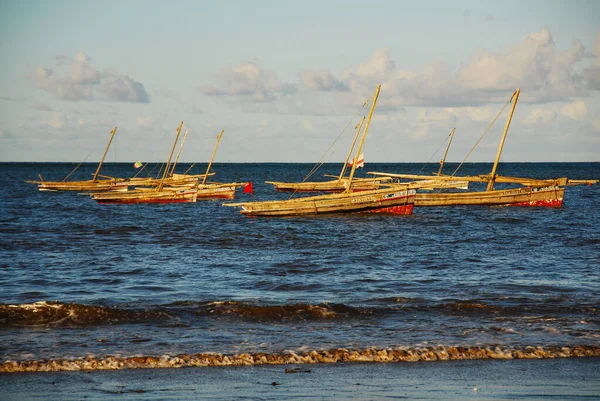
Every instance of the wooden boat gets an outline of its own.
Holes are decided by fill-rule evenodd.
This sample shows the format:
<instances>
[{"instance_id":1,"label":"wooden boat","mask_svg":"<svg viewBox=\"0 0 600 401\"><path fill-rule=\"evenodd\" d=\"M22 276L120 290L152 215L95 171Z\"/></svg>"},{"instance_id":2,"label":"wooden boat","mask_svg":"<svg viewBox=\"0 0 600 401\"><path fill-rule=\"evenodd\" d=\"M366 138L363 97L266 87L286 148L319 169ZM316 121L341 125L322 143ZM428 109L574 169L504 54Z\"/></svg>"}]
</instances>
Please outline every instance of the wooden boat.
<instances>
[{"instance_id":1,"label":"wooden boat","mask_svg":"<svg viewBox=\"0 0 600 401\"><path fill-rule=\"evenodd\" d=\"M40 174L40 181L25 181L29 183L37 184L39 191L76 191L80 192L95 191L127 191L128 184L126 179L102 176L98 175L102 166L118 127L114 127L110 134L109 141L101 160L91 180L67 181L68 177L75 172L80 165L75 168L63 181L45 181Z\"/></svg>"},{"instance_id":2,"label":"wooden boat","mask_svg":"<svg viewBox=\"0 0 600 401\"><path fill-rule=\"evenodd\" d=\"M343 192L348 188L350 181L347 177L334 180L318 182L302 182L298 183L288 182L281 182L265 181L265 183L272 184L276 190L281 191L304 192ZM353 179L350 190L355 191L363 191L381 188L381 184L391 180L387 177L382 177L380 178L361 178Z\"/></svg>"},{"instance_id":3,"label":"wooden boat","mask_svg":"<svg viewBox=\"0 0 600 401\"><path fill-rule=\"evenodd\" d=\"M455 131L455 127L450 134L448 143L443 157L440 161L440 166L436 176L415 176L420 178L416 180L412 180L401 182L402 178L406 178L406 175L377 172L369 172L367 173L379 178L384 178L388 180L388 182L394 182L400 184L405 185L410 189L418 189L424 191L429 191L441 188L448 189L450 188L468 190L469 181L454 178L442 180L438 178L442 175L443 168Z\"/></svg>"},{"instance_id":4,"label":"wooden boat","mask_svg":"<svg viewBox=\"0 0 600 401\"><path fill-rule=\"evenodd\" d=\"M335 180L321 181L287 182L265 181L265 183L273 185L276 190L281 191L304 192L345 192L346 190L357 191L362 191L378 189L382 183L392 181L389 177L354 178L350 180L345 175L347 168L352 166L349 161L365 118L365 116L357 126L356 133L352 144L340 174ZM316 170L316 168L308 174L311 176Z\"/></svg>"},{"instance_id":5,"label":"wooden boat","mask_svg":"<svg viewBox=\"0 0 600 401\"><path fill-rule=\"evenodd\" d=\"M217 141L205 174L202 179L202 182L198 182L196 186L197 194L197 198L206 200L213 199L234 199L235 197L236 189L247 185L249 183L241 183L233 182L231 183L207 182L212 165L224 131L222 129L217 137Z\"/></svg>"},{"instance_id":6,"label":"wooden boat","mask_svg":"<svg viewBox=\"0 0 600 401\"><path fill-rule=\"evenodd\" d=\"M358 192L352 191L353 178L357 166L354 162L348 180L349 184L344 192L282 200L234 203L225 203L224 206L241 207L241 213L247 216L269 216L273 217L296 216L341 213L374 213L372 212L399 214L411 214L414 206L415 191L399 185L389 185L384 188L368 190ZM356 155L356 161L361 152L381 87L379 84L374 95L369 114Z\"/></svg>"},{"instance_id":7,"label":"wooden boat","mask_svg":"<svg viewBox=\"0 0 600 401\"><path fill-rule=\"evenodd\" d=\"M535 206L558 207L562 205L567 178L547 180L540 180L527 178L507 177L501 177L496 174L503 147L521 89L517 89L511 97L512 105L499 146L497 154L491 173L487 175L459 177L451 176L432 176L401 174L393 174L378 172L370 173L376 176L382 175L412 180L433 179L442 181L461 180L487 183L487 188L485 192L449 192L417 193L414 206L437 206L470 205L519 206ZM508 183L524 185L522 187L499 189L495 188L495 183Z\"/></svg>"},{"instance_id":8,"label":"wooden boat","mask_svg":"<svg viewBox=\"0 0 600 401\"><path fill-rule=\"evenodd\" d=\"M91 198L101 204L128 204L151 203L177 203L196 202L197 192L195 189L175 189L153 190L144 189L142 190L136 190L125 192L118 194L114 192L109 192L95 193L91 195Z\"/></svg>"},{"instance_id":9,"label":"wooden boat","mask_svg":"<svg viewBox=\"0 0 600 401\"><path fill-rule=\"evenodd\" d=\"M482 192L446 193L418 193L415 202L415 206L441 206L464 205L516 206L533 206L560 207L563 201L566 182L566 178L556 180L556 185L541 187L523 187L511 188L503 190L494 190Z\"/></svg>"},{"instance_id":10,"label":"wooden boat","mask_svg":"<svg viewBox=\"0 0 600 401\"><path fill-rule=\"evenodd\" d=\"M236 203L225 203L224 206L233 206L241 207L241 213L247 216L258 216L277 217L311 215L338 213L386 213L407 215L412 213L416 191L406 189L400 186L392 186L386 188L368 191L355 192L351 191L346 192L306 197L277 201L250 202Z\"/></svg>"},{"instance_id":11,"label":"wooden boat","mask_svg":"<svg viewBox=\"0 0 600 401\"><path fill-rule=\"evenodd\" d=\"M165 188L164 184L170 165L171 160L183 126L183 120L177 130L176 138L165 168L163 174L161 181L157 187L153 188L138 188L124 193L114 192L91 193L91 198L101 204L113 203L122 204L153 203L172 203L195 202L197 198L197 189L181 188Z\"/></svg>"},{"instance_id":12,"label":"wooden boat","mask_svg":"<svg viewBox=\"0 0 600 401\"><path fill-rule=\"evenodd\" d=\"M129 181L131 186L136 188L147 187L157 187L162 180L165 187L193 187L197 184L199 180L207 176L207 174L188 174L194 165L190 166L184 174L176 174L175 171L182 149L188 134L187 129L186 131L175 160L163 182L161 177L156 178L132 177ZM213 173L208 173L209 177L215 174ZM147 164L142 167L141 172L147 165Z\"/></svg>"},{"instance_id":13,"label":"wooden boat","mask_svg":"<svg viewBox=\"0 0 600 401\"><path fill-rule=\"evenodd\" d=\"M154 187L137 187L133 190L126 193L100 193L92 194L92 198L99 203L122 203L126 204L141 203L172 203L195 202L199 199L233 199L237 188L247 185L247 183L207 183L207 178L211 175L210 170L223 133L223 129L217 137L217 142L205 174L199 175L189 180L185 176L183 181L176 183L176 180L167 181L167 175L170 170L173 178L178 176L172 173L173 169L170 168L170 162L177 143L183 122L179 126L175 142L161 180L158 186ZM202 183L199 182L199 177L202 177Z\"/></svg>"}]
</instances>

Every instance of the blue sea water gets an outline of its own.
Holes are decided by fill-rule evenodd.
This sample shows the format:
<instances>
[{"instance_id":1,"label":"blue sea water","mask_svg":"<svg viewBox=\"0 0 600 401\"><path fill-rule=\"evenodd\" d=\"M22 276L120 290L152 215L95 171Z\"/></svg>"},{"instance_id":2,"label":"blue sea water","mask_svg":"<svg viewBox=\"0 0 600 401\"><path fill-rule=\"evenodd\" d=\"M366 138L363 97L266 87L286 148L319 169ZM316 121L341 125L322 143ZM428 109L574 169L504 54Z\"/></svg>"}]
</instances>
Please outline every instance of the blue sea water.
<instances>
[{"instance_id":1,"label":"blue sea water","mask_svg":"<svg viewBox=\"0 0 600 401\"><path fill-rule=\"evenodd\" d=\"M567 187L562 208L488 207L415 208L412 215L346 215L288 218L246 218L233 208L222 207L223 200L170 205L99 205L87 196L70 192L42 193L25 179L61 180L77 165L68 163L0 163L0 360L83 357L89 355L155 355L209 352L227 353L344 348L501 345L507 346L600 344L600 185ZM237 192L236 200L261 200L290 197L276 192L264 180L302 181L312 164L217 164L213 166L216 181L253 181L254 195ZM498 173L520 177L600 179L600 163L503 163ZM366 170L401 173L436 172L436 165L371 163ZM126 177L133 175L132 164L107 163L102 174ZM490 171L490 164L476 163L462 166L461 174L482 174ZM97 166L85 163L71 179L89 178ZM325 165L321 173L338 174L339 165Z\"/></svg>"}]
</instances>

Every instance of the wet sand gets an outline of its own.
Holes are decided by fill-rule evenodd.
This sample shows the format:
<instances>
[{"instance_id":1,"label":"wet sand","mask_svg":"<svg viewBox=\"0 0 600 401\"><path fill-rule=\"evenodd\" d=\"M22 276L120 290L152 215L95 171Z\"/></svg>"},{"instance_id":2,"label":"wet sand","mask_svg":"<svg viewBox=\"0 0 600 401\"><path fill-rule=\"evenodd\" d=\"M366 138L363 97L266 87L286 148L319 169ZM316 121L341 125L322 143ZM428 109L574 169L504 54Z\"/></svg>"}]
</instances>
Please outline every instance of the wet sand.
<instances>
[{"instance_id":1,"label":"wet sand","mask_svg":"<svg viewBox=\"0 0 600 401\"><path fill-rule=\"evenodd\" d=\"M600 357L583 357L578 358L494 360L467 360L403 363L355 363L237 366L158 369L141 369L62 372L10 373L0 374L0 400L169 400L294 400L298 399L343 400L419 399L430 400L499 400L510 399L565 400L600 399Z\"/></svg>"}]
</instances>

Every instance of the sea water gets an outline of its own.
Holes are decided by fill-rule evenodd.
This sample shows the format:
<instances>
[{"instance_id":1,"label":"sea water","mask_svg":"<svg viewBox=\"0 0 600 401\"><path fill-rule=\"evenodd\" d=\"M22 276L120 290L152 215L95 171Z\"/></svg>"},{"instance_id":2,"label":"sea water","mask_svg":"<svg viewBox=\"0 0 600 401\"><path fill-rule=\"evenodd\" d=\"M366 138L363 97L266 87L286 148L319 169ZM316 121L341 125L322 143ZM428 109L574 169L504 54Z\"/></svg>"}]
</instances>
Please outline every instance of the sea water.
<instances>
[{"instance_id":1,"label":"sea water","mask_svg":"<svg viewBox=\"0 0 600 401\"><path fill-rule=\"evenodd\" d=\"M42 192L24 180L61 180L77 166L70 163L1 163L0 172L0 361L20 361L192 354L267 354L296 353L333 349L357 350L438 347L494 347L499 348L600 346L600 185L567 187L562 208L462 206L415 209L412 215L358 214L284 218L247 218L218 199L184 204L99 205L88 196L71 192ZM302 181L313 166L309 164L216 163L211 181L253 182L253 194L236 193L236 201L289 198L290 193L279 193L263 181ZM523 177L589 179L600 179L600 163L501 163L499 174ZM436 165L371 163L366 171L428 174L438 169ZM135 173L132 164L107 163L101 173L128 178ZM490 163L464 165L460 174L482 174L490 171ZM84 163L70 179L89 179L97 165ZM339 174L339 165L327 164L312 180L321 180L324 173Z\"/></svg>"}]
</instances>

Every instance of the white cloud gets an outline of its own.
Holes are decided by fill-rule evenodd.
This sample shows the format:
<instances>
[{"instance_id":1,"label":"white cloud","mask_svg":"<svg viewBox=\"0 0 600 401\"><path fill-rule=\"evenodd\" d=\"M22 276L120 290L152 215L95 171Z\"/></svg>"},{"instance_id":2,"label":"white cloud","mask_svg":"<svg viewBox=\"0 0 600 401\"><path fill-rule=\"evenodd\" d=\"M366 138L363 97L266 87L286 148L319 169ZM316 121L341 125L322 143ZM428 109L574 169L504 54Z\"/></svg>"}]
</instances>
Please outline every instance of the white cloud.
<instances>
[{"instance_id":1,"label":"white cloud","mask_svg":"<svg viewBox=\"0 0 600 401\"><path fill-rule=\"evenodd\" d=\"M591 67L584 70L583 74L585 78L587 84L590 89L600 90L600 30L596 35L595 51L593 57L594 58Z\"/></svg>"},{"instance_id":2,"label":"white cloud","mask_svg":"<svg viewBox=\"0 0 600 401\"><path fill-rule=\"evenodd\" d=\"M391 48L386 48L375 51L370 60L364 63L359 64L356 69L356 76L367 78L374 78L378 80L385 80L396 71L396 64L391 58Z\"/></svg>"},{"instance_id":3,"label":"white cloud","mask_svg":"<svg viewBox=\"0 0 600 401\"><path fill-rule=\"evenodd\" d=\"M557 118L557 112L552 110L548 107L535 108L535 109L528 113L527 117L522 122L527 125L534 125L540 123L549 123Z\"/></svg>"},{"instance_id":4,"label":"white cloud","mask_svg":"<svg viewBox=\"0 0 600 401\"><path fill-rule=\"evenodd\" d=\"M381 83L386 96L385 105L390 106L474 106L494 102L506 102L512 93L519 86L522 91L520 102L535 103L568 101L574 97L590 95L589 88L600 88L600 50L596 49L596 56L593 66L581 74L579 65L585 58L585 50L581 42L576 40L570 48L565 50L557 49L550 33L546 28L524 36L521 41L498 52L491 52L481 49L475 52L466 64L456 67L442 61L432 61L415 70L404 70L397 68L396 62L392 58L392 51L388 48L376 50L368 60L360 64L353 70L346 71L339 79L330 75L326 78L360 93L370 91L377 83Z\"/></svg>"},{"instance_id":5,"label":"white cloud","mask_svg":"<svg viewBox=\"0 0 600 401\"><path fill-rule=\"evenodd\" d=\"M562 52L556 49L552 36L548 30L544 29L525 36L520 43L509 48L504 52L494 53L479 51L472 57L467 65L459 71L459 78L464 87L476 90L493 91L507 91L520 86L526 95L527 102L543 102L563 100L575 95L581 95L585 93L583 84L579 75L574 72L575 65L584 58L584 48L580 41L575 41L571 49Z\"/></svg>"},{"instance_id":6,"label":"white cloud","mask_svg":"<svg viewBox=\"0 0 600 401\"><path fill-rule=\"evenodd\" d=\"M572 102L561 107L560 112L563 115L575 120L581 119L585 116L587 112L587 108L586 103L582 100L579 100Z\"/></svg>"},{"instance_id":7,"label":"white cloud","mask_svg":"<svg viewBox=\"0 0 600 401\"><path fill-rule=\"evenodd\" d=\"M35 70L33 77L37 87L51 94L60 99L72 101L102 99L132 102L149 103L150 99L142 84L129 77L114 70L99 71L90 64L90 57L81 51L72 59L65 56L58 56L59 66L68 65L67 71L63 76L57 75L51 68L39 67ZM105 95L96 96L97 91Z\"/></svg>"},{"instance_id":8,"label":"white cloud","mask_svg":"<svg viewBox=\"0 0 600 401\"><path fill-rule=\"evenodd\" d=\"M215 75L215 79L219 84L211 84L203 85L199 90L204 94L210 96L224 96L235 97L252 101L265 102L272 101L278 98L279 95L295 93L296 89L294 85L283 83L274 71L261 68L257 63L249 61L230 68L223 68Z\"/></svg>"},{"instance_id":9,"label":"white cloud","mask_svg":"<svg viewBox=\"0 0 600 401\"><path fill-rule=\"evenodd\" d=\"M564 104L565 103L551 103L538 106L532 109L523 120L522 122L527 125L546 124L555 123L560 120L565 121L565 117L574 120L583 120L587 114L588 109L585 101L580 99L575 101Z\"/></svg>"},{"instance_id":10,"label":"white cloud","mask_svg":"<svg viewBox=\"0 0 600 401\"><path fill-rule=\"evenodd\" d=\"M392 48L377 49L368 59L341 73L337 76L330 71L305 69L299 72L299 87L311 90L297 92L295 85L282 82L274 71L266 70L254 62L246 62L232 68L223 68L215 76L218 84L203 85L201 92L213 97L224 96L245 101L244 106L247 111L258 111L292 113L318 113L314 106L315 102L325 102L323 97L309 99L311 91L330 91L331 103L345 108L356 106L356 99L369 96L377 84L382 84L382 96L377 107L379 111L392 112L402 107L475 107L493 103L506 103L516 88L521 87L520 103L543 103L570 101L574 98L592 95L595 88L600 89L600 32L597 39L596 52L591 67L586 69L583 63L588 61L583 45L578 39L568 49L557 49L549 29L542 29L524 36L520 41L493 53L483 49L475 51L466 63L457 66L438 60L431 61L418 68L409 70L399 68L392 56ZM295 95L285 97L267 109L258 105L276 99L282 94Z\"/></svg>"},{"instance_id":11,"label":"white cloud","mask_svg":"<svg viewBox=\"0 0 600 401\"><path fill-rule=\"evenodd\" d=\"M77 117L70 113L66 112L52 112L40 120L40 125L43 127L51 128L54 133L61 133L74 131L79 129L86 123L82 118Z\"/></svg>"},{"instance_id":12,"label":"white cloud","mask_svg":"<svg viewBox=\"0 0 600 401\"><path fill-rule=\"evenodd\" d=\"M142 84L125 75L121 74L114 70L107 70L104 74L101 84L99 88L109 99L130 102L149 103L150 99Z\"/></svg>"},{"instance_id":13,"label":"white cloud","mask_svg":"<svg viewBox=\"0 0 600 401\"><path fill-rule=\"evenodd\" d=\"M316 71L307 69L300 73L300 78L304 86L312 90L323 91L348 91L349 89L344 83L335 77L328 70L320 70Z\"/></svg>"}]
</instances>

